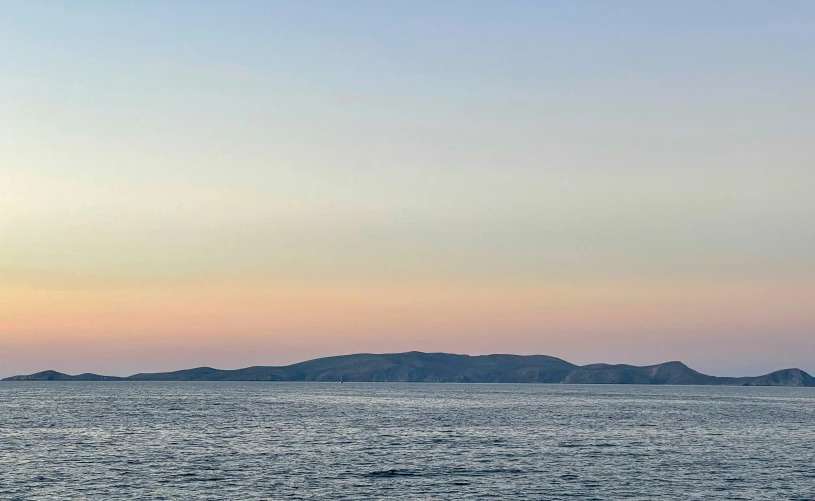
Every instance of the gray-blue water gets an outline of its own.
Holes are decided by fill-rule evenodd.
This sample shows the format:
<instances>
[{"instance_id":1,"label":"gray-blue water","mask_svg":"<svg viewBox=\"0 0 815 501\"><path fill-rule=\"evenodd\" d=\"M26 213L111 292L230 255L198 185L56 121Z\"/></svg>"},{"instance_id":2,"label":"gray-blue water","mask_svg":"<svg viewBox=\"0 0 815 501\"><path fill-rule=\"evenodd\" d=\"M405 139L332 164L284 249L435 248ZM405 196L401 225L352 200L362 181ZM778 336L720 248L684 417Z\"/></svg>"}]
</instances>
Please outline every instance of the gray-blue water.
<instances>
[{"instance_id":1,"label":"gray-blue water","mask_svg":"<svg viewBox=\"0 0 815 501\"><path fill-rule=\"evenodd\" d=\"M815 390L790 388L417 384L222 383L28 383L0 383L0 500L265 499L571 499L722 499L815 500Z\"/></svg>"}]
</instances>

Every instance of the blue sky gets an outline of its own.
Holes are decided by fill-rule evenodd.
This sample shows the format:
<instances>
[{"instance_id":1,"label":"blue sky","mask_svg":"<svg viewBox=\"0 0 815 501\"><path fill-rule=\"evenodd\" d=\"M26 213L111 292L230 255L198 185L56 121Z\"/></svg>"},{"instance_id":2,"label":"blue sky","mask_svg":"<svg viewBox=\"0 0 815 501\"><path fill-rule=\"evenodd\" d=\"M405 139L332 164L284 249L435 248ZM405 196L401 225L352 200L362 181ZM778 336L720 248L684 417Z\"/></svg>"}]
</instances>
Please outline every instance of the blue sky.
<instances>
[{"instance_id":1,"label":"blue sky","mask_svg":"<svg viewBox=\"0 0 815 501\"><path fill-rule=\"evenodd\" d=\"M697 368L749 373L793 364L814 370L815 285L815 169L815 5L811 2L50 2L8 4L0 21L0 266L6 306L0 306L0 339L14 356L1 373L48 367L91 370L105 352L108 372L176 368L190 364L233 366L286 362L336 352L432 349L451 351L548 353L578 362L611 361L651 363L678 357ZM266 304L269 295L298 303L290 318ZM169 343L153 368L144 360L159 338ZM220 305L217 313L187 308L211 301ZM725 355L710 346L739 347Z\"/></svg>"}]
</instances>

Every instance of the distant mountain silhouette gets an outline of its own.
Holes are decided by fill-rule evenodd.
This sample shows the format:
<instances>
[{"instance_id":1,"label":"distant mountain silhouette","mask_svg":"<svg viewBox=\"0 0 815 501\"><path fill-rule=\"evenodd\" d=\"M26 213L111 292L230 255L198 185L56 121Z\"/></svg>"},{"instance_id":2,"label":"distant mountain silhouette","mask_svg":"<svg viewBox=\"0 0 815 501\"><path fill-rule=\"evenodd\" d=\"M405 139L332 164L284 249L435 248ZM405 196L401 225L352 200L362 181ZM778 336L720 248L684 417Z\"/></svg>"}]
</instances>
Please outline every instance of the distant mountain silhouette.
<instances>
[{"instance_id":1,"label":"distant mountain silhouette","mask_svg":"<svg viewBox=\"0 0 815 501\"><path fill-rule=\"evenodd\" d=\"M613 384L728 385L753 386L815 386L815 378L800 369L787 369L756 377L718 377L702 374L677 361L647 366L597 364L578 366L558 358L541 355L524 356L503 354L474 356L439 353L408 352L392 354L358 354L321 358L286 366L257 366L234 370L222 370L206 367L160 373L143 373L124 378L86 374L72 376L53 371L49 371L7 378L2 381L262 381L295 381L352 382L425 382Z\"/></svg>"},{"instance_id":2,"label":"distant mountain silhouette","mask_svg":"<svg viewBox=\"0 0 815 501\"><path fill-rule=\"evenodd\" d=\"M119 377L98 375L90 373L86 373L73 376L51 370L44 371L29 375L19 376L15 376L3 379L3 381L112 381L126 379Z\"/></svg>"}]
</instances>

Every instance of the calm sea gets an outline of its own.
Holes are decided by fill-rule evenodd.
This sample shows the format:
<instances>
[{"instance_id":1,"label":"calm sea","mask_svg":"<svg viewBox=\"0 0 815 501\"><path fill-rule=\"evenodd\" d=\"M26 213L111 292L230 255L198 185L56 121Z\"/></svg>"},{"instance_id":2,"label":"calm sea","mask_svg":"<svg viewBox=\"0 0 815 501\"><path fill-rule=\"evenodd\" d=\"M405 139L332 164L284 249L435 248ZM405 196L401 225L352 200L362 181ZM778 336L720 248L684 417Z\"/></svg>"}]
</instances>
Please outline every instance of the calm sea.
<instances>
[{"instance_id":1,"label":"calm sea","mask_svg":"<svg viewBox=\"0 0 815 501\"><path fill-rule=\"evenodd\" d=\"M268 499L435 499L570 500L659 499L815 500L815 393L814 389L777 388L420 384L223 383L60 383L0 383L0 500Z\"/></svg>"}]
</instances>

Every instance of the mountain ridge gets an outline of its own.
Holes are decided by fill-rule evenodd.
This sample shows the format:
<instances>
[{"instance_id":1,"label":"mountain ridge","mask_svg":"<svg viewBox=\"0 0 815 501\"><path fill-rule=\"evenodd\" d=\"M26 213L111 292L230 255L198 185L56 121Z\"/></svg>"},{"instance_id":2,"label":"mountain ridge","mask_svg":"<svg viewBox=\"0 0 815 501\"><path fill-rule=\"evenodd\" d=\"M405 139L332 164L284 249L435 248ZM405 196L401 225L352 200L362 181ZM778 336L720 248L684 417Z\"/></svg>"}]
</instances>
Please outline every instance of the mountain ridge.
<instances>
[{"instance_id":1,"label":"mountain ridge","mask_svg":"<svg viewBox=\"0 0 815 501\"><path fill-rule=\"evenodd\" d=\"M319 358L284 366L254 366L241 369L227 370L204 367L157 373L140 373L125 377L109 376L86 373L73 376L50 370L27 375L10 376L1 381L311 381L336 382L341 380L350 382L523 383L607 384L774 386L800 386L815 387L815 378L798 368L784 369L760 376L744 377L720 377L703 374L678 361L645 366L600 363L579 366L558 358L545 355L515 355L509 354L467 355L413 352L380 354L364 353Z\"/></svg>"}]
</instances>

